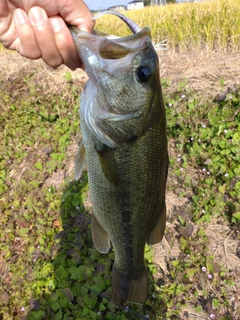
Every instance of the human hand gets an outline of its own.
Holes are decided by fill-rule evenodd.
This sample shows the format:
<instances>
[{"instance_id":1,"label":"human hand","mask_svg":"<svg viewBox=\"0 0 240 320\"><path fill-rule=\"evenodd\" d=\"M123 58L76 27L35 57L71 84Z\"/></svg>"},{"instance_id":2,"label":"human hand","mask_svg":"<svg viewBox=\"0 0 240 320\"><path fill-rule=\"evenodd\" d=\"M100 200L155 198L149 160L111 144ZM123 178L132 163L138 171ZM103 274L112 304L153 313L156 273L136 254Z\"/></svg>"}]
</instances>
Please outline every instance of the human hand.
<instances>
[{"instance_id":1,"label":"human hand","mask_svg":"<svg viewBox=\"0 0 240 320\"><path fill-rule=\"evenodd\" d=\"M69 24L75 26L84 31L92 32L94 25L91 12L82 0L21 0L0 0L0 42L8 49L15 50L22 55L28 58L33 59L42 58L49 66L56 67L63 64L74 70L82 65L77 53L69 30L64 21Z\"/></svg>"}]
</instances>

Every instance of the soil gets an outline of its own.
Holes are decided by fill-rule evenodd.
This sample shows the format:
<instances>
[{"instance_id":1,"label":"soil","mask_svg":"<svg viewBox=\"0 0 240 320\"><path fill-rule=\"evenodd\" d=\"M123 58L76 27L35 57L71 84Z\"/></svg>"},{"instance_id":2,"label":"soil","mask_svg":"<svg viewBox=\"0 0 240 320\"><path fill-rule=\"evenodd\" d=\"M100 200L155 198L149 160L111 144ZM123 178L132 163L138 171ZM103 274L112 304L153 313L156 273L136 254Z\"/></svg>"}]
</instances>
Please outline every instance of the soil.
<instances>
[{"instance_id":1,"label":"soil","mask_svg":"<svg viewBox=\"0 0 240 320\"><path fill-rule=\"evenodd\" d=\"M186 53L175 53L167 51L160 53L160 63L161 77L170 80L170 87L166 89L166 94L173 92L177 89L178 83L185 81L190 90L191 89L203 92L203 98L207 100L209 96L219 97L224 91L220 84L220 79L224 79L225 89L228 87L232 88L240 83L240 54L236 52L227 52L199 51L200 50ZM240 230L231 228L220 218L218 219L213 219L209 224L205 225L205 231L209 241L206 254L214 257L214 261L221 266L226 267L236 280L232 287L226 287L227 293L232 306L232 311L233 317L228 319L240 319L237 315L237 311L240 306ZM28 60L15 53L3 51L0 54L1 67L0 76L7 79L19 75L23 70L37 73L37 78L47 90L51 90L55 87L62 87L66 86L66 82L63 77L68 69L64 66L60 66L56 71L48 67L40 60L34 61ZM169 277L169 268L168 263L169 259L178 259L181 253L179 247L179 238L178 223L176 217L176 212L190 205L188 198L179 199L172 192L168 192L167 197L168 218L167 221L167 231L161 243L155 246L155 262L158 267L158 276L165 278ZM62 181L68 176L73 176L74 164L74 159L77 149L77 145L74 138L68 149L67 161L64 170L55 173L45 181L45 185L55 185L57 188ZM178 319L209 319L209 311L207 306L200 312L196 312L193 304L190 302L187 307L182 310L181 315ZM72 73L73 80L78 79L85 82L87 77L84 71L80 69ZM17 181L28 164L24 162L15 172ZM194 225L193 234L195 234L200 227L199 225Z\"/></svg>"}]
</instances>

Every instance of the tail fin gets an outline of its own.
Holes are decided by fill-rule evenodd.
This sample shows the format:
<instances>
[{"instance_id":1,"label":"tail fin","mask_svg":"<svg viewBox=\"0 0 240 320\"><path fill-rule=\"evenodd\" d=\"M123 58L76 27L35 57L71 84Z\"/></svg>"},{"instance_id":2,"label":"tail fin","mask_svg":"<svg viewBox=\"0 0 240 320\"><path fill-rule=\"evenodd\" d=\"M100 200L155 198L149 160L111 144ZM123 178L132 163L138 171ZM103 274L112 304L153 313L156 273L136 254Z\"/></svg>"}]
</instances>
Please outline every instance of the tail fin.
<instances>
[{"instance_id":1,"label":"tail fin","mask_svg":"<svg viewBox=\"0 0 240 320\"><path fill-rule=\"evenodd\" d=\"M141 276L136 279L131 279L125 278L113 265L112 276L112 282L113 300L116 306L120 308L122 308L127 301L130 302L139 304L143 304L146 300L147 296L147 276L146 269L144 272Z\"/></svg>"}]
</instances>

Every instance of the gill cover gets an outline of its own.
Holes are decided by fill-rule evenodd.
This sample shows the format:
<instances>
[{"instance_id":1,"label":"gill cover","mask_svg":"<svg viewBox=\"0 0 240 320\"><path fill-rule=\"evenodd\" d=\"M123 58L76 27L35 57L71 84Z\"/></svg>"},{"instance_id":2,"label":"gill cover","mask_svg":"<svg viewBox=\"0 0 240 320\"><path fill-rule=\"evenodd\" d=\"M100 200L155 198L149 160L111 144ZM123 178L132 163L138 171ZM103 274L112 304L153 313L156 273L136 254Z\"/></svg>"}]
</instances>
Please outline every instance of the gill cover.
<instances>
[{"instance_id":1,"label":"gill cover","mask_svg":"<svg viewBox=\"0 0 240 320\"><path fill-rule=\"evenodd\" d=\"M96 18L106 14L113 14L118 16L127 24L134 34L130 36L122 38L117 38L95 31L91 34L80 30L74 27L70 28L78 53L84 65L85 70L89 77L89 79L81 98L81 107L80 112L81 122L84 122L93 135L101 142L112 148L116 147L119 145L124 144L124 140L129 141L139 134L140 136L145 129L140 120L135 123L139 128L133 130L133 124L130 120L140 119L145 111L140 109L132 110L117 108L115 104L109 102L104 91L103 84L106 85L106 78L112 77L113 80L119 77L124 80L124 76L128 74L134 67L133 62L138 53L145 52L147 57L153 55L153 58L149 58L148 66L137 65L135 74L136 78L140 83L148 81L156 65L156 53L151 43L150 28L146 27L142 29L129 19L119 13L106 11L99 14ZM128 121L128 127L124 126L124 122ZM117 122L117 128L111 130ZM141 60L141 56L137 59ZM111 82L111 79L107 81Z\"/></svg>"}]
</instances>

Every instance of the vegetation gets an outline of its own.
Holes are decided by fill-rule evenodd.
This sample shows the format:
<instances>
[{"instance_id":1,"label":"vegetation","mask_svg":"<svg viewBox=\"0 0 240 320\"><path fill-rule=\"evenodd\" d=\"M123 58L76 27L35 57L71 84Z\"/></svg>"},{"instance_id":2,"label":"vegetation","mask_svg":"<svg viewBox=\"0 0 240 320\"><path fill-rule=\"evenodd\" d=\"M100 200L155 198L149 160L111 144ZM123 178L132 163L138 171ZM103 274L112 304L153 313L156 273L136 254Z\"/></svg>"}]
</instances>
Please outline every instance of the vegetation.
<instances>
[{"instance_id":1,"label":"vegetation","mask_svg":"<svg viewBox=\"0 0 240 320\"><path fill-rule=\"evenodd\" d=\"M150 6L151 4L151 0L144 0L144 6ZM169 3L176 3L176 0L166 0L167 5Z\"/></svg>"},{"instance_id":2,"label":"vegetation","mask_svg":"<svg viewBox=\"0 0 240 320\"><path fill-rule=\"evenodd\" d=\"M191 50L196 47L213 49L224 48L228 50L239 48L240 38L240 0L213 0L199 3L193 3L171 4L164 6L147 7L137 12L133 10L124 11L124 14L133 19L138 24L143 27L147 26L151 27L153 40L156 44L157 43L167 38L169 46L177 50ZM117 18L110 15L97 20L97 29L102 30L108 30L110 34L116 34L120 36L126 36L129 32L128 28Z\"/></svg>"},{"instance_id":3,"label":"vegetation","mask_svg":"<svg viewBox=\"0 0 240 320\"><path fill-rule=\"evenodd\" d=\"M144 6L150 6L151 2L151 0L144 0Z\"/></svg>"},{"instance_id":4,"label":"vegetation","mask_svg":"<svg viewBox=\"0 0 240 320\"><path fill-rule=\"evenodd\" d=\"M168 104L167 113L168 125L178 151L178 155L179 169L175 172L178 176L179 182L190 186L195 191L192 197L193 203L193 220L198 223L203 221L208 222L214 213L227 215L229 222L233 222L240 221L240 206L238 202L240 191L240 185L239 181L240 171L240 129L239 122L240 118L239 109L239 88L233 93L227 95L223 101L213 103L211 100L202 104L201 100L192 92L185 92L181 90ZM192 177L184 170L190 166L192 168L196 167L198 174L198 180L192 185ZM172 159L171 165L175 165L176 159ZM180 88L184 88L185 84L179 83ZM179 189L179 197L183 192ZM205 190L209 190L206 195Z\"/></svg>"},{"instance_id":5,"label":"vegetation","mask_svg":"<svg viewBox=\"0 0 240 320\"><path fill-rule=\"evenodd\" d=\"M88 198L88 187L86 171L80 181L73 181L73 168L68 166L76 153L75 140L79 138L79 96L82 91L84 81L75 78L73 73L59 71L61 79L57 85L49 80L50 71L44 67L33 64L16 72L0 71L0 279L0 320L21 319L37 320L42 319L119 319L183 319L183 310L190 306L198 313L212 319L237 319L240 312L235 285L240 275L222 265L211 252L210 239L206 232L207 225L214 221L229 228L228 236L239 242L240 208L239 200L240 188L240 84L226 90L225 79L220 79L219 88L224 94L215 98L215 92L210 97L191 89L187 81L178 82L177 89L171 90L169 79L162 79L168 124L168 132L170 159L168 194L174 194L177 199L184 201L184 205L176 206L174 213L168 212L168 226L165 234L171 250L177 242L179 249L178 258L169 258L167 262L167 273L163 272L164 266L157 265L151 248L147 246L145 252L149 289L147 302L142 307L129 304L122 310L116 309L111 300L111 269L114 257L113 251L106 255L99 254L93 246L91 236L91 208ZM98 20L98 29L115 33L111 25L111 17ZM156 10L171 10L175 11L192 10L196 3L188 5L167 6ZM139 18L135 12L134 20L142 25L148 24L151 7L144 17L140 16L146 11L139 11ZM199 4L198 14L218 2ZM178 40L178 48L184 48L186 36ZM189 44L193 40L189 31ZM225 7L226 0L218 9ZM8 61L13 61L10 52ZM236 45L231 36L231 44ZM234 4L229 0L229 6ZM219 34L224 35L224 29Z\"/></svg>"}]
</instances>

